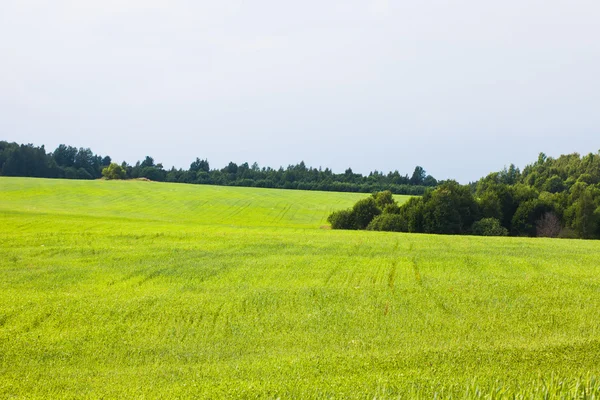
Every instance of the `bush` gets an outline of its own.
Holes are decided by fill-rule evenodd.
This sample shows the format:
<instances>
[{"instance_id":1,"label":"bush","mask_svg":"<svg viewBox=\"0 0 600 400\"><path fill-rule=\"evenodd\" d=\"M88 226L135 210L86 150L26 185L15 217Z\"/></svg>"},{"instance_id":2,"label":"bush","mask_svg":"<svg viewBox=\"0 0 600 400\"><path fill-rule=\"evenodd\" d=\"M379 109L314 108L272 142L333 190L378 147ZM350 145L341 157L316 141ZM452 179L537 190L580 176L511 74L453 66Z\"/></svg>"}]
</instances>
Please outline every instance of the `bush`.
<instances>
[{"instance_id":1,"label":"bush","mask_svg":"<svg viewBox=\"0 0 600 400\"><path fill-rule=\"evenodd\" d=\"M423 223L423 229L425 233L448 234L463 234L469 232L474 221L478 219L479 215L479 207L473 196L469 187L461 185L454 181L447 181L436 189L428 192L423 197L422 217Z\"/></svg>"},{"instance_id":2,"label":"bush","mask_svg":"<svg viewBox=\"0 0 600 400\"><path fill-rule=\"evenodd\" d=\"M381 210L377 206L374 197L370 197L365 199L360 200L353 206L352 211L354 221L356 229L365 229L369 224L377 215L381 214Z\"/></svg>"},{"instance_id":3,"label":"bush","mask_svg":"<svg viewBox=\"0 0 600 400\"><path fill-rule=\"evenodd\" d=\"M400 207L399 213L407 223L407 228L408 232L415 233L421 233L424 231L423 226L423 210L424 202L422 197L412 197L405 203Z\"/></svg>"},{"instance_id":4,"label":"bush","mask_svg":"<svg viewBox=\"0 0 600 400\"><path fill-rule=\"evenodd\" d=\"M329 215L327 220L331 225L332 229L356 229L355 224L353 212L350 210L339 210L341 211L336 211Z\"/></svg>"},{"instance_id":5,"label":"bush","mask_svg":"<svg viewBox=\"0 0 600 400\"><path fill-rule=\"evenodd\" d=\"M533 237L537 236L536 231L536 223L542 216L548 212L553 212L553 204L548 204L538 199L533 199L521 203L514 214L512 221L512 229L514 234L520 236L528 236Z\"/></svg>"},{"instance_id":6,"label":"bush","mask_svg":"<svg viewBox=\"0 0 600 400\"><path fill-rule=\"evenodd\" d=\"M400 206L396 203L392 203L394 204L387 204L383 209L383 214L400 214Z\"/></svg>"},{"instance_id":7,"label":"bush","mask_svg":"<svg viewBox=\"0 0 600 400\"><path fill-rule=\"evenodd\" d=\"M397 214L382 214L375 217L367 227L367 230L380 231L408 232L408 225L405 219L401 216Z\"/></svg>"},{"instance_id":8,"label":"bush","mask_svg":"<svg viewBox=\"0 0 600 400\"><path fill-rule=\"evenodd\" d=\"M484 218L474 223L472 227L472 232L474 235L485 236L508 236L508 230L502 226L499 220L495 218Z\"/></svg>"},{"instance_id":9,"label":"bush","mask_svg":"<svg viewBox=\"0 0 600 400\"><path fill-rule=\"evenodd\" d=\"M110 180L115 179L125 179L126 177L126 173L125 169L121 166L115 163L111 163L110 165L102 170L102 174L105 178Z\"/></svg>"},{"instance_id":10,"label":"bush","mask_svg":"<svg viewBox=\"0 0 600 400\"><path fill-rule=\"evenodd\" d=\"M558 237L564 239L576 239L579 237L576 231L570 228L566 227L562 229L559 234Z\"/></svg>"},{"instance_id":11,"label":"bush","mask_svg":"<svg viewBox=\"0 0 600 400\"><path fill-rule=\"evenodd\" d=\"M373 194L372 196L375 201L376 205L379 209L383 209L388 205L396 204L395 203L395 199L394 201L392 193L389 189L385 191L381 191Z\"/></svg>"}]
</instances>

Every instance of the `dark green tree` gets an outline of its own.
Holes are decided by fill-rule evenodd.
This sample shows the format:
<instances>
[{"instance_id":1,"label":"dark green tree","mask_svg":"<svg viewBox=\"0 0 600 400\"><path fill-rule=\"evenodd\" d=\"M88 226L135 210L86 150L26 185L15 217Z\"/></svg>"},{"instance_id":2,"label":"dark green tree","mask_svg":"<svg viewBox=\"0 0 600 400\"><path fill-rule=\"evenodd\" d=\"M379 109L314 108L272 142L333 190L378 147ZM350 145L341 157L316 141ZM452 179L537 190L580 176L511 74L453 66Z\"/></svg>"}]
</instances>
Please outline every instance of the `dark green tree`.
<instances>
[{"instance_id":1,"label":"dark green tree","mask_svg":"<svg viewBox=\"0 0 600 400\"><path fill-rule=\"evenodd\" d=\"M395 214L380 214L371 221L367 227L367 230L382 231L404 232L408 232L408 226L407 222L401 215Z\"/></svg>"},{"instance_id":2,"label":"dark green tree","mask_svg":"<svg viewBox=\"0 0 600 400\"><path fill-rule=\"evenodd\" d=\"M600 219L600 213L599 204L594 199L594 195L597 190L591 187L586 187L581 193L573 205L574 215L572 226L581 238L592 238L597 237Z\"/></svg>"},{"instance_id":3,"label":"dark green tree","mask_svg":"<svg viewBox=\"0 0 600 400\"><path fill-rule=\"evenodd\" d=\"M536 224L542 217L545 213L554 212L554 208L552 204L547 203L538 199L531 199L520 204L513 217L512 224L512 233L517 236L527 236L534 237L537 235Z\"/></svg>"},{"instance_id":4,"label":"dark green tree","mask_svg":"<svg viewBox=\"0 0 600 400\"><path fill-rule=\"evenodd\" d=\"M144 160L141 162L140 167L142 168L153 167L155 166L153 158L149 156L146 156Z\"/></svg>"},{"instance_id":5,"label":"dark green tree","mask_svg":"<svg viewBox=\"0 0 600 400\"><path fill-rule=\"evenodd\" d=\"M61 144L55 150L52 155L57 165L61 167L73 167L75 164L75 160L78 151L76 147L68 146Z\"/></svg>"},{"instance_id":6,"label":"dark green tree","mask_svg":"<svg viewBox=\"0 0 600 400\"><path fill-rule=\"evenodd\" d=\"M414 171L410 179L410 183L413 185L422 185L424 182L427 176L426 171L420 166L416 166Z\"/></svg>"},{"instance_id":7,"label":"dark green tree","mask_svg":"<svg viewBox=\"0 0 600 400\"><path fill-rule=\"evenodd\" d=\"M370 197L365 199L360 200L353 206L352 211L356 229L365 229L369 224L377 215L381 214L381 210L378 208L374 198Z\"/></svg>"},{"instance_id":8,"label":"dark green tree","mask_svg":"<svg viewBox=\"0 0 600 400\"><path fill-rule=\"evenodd\" d=\"M479 218L479 208L468 186L463 186L454 181L447 181L434 190L425 194L423 198L423 228L425 233L460 234L468 233L473 223Z\"/></svg>"},{"instance_id":9,"label":"dark green tree","mask_svg":"<svg viewBox=\"0 0 600 400\"><path fill-rule=\"evenodd\" d=\"M196 158L197 159L193 162L192 162L189 169L192 171L196 173L200 171L209 173L208 172L210 171L209 164L208 160Z\"/></svg>"},{"instance_id":10,"label":"dark green tree","mask_svg":"<svg viewBox=\"0 0 600 400\"><path fill-rule=\"evenodd\" d=\"M352 210L339 210L341 211L336 211L329 215L328 221L331 225L332 229L342 229L351 230L356 229L356 226Z\"/></svg>"}]
</instances>

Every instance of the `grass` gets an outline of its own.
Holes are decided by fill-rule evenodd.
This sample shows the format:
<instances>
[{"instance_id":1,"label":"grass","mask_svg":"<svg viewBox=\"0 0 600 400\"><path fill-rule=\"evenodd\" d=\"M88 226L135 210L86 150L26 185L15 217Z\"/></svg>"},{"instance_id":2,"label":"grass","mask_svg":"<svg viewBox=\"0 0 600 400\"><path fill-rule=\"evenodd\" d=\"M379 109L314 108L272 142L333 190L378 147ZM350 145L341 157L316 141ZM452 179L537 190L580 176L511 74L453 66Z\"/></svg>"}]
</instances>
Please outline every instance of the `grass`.
<instances>
[{"instance_id":1,"label":"grass","mask_svg":"<svg viewBox=\"0 0 600 400\"><path fill-rule=\"evenodd\" d=\"M417 398L600 398L600 241L515 238L489 238L320 230L331 210L348 207L365 195L133 182L43 180L0 177L0 398Z\"/></svg>"}]
</instances>

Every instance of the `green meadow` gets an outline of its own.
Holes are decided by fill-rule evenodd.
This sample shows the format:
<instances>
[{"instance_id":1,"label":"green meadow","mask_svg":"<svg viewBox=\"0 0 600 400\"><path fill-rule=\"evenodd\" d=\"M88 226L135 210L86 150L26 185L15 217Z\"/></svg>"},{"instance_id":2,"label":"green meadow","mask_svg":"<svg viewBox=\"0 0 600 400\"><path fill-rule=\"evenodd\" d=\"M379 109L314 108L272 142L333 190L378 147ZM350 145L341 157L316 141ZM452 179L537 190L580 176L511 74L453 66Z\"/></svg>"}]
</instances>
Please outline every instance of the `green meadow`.
<instances>
[{"instance_id":1,"label":"green meadow","mask_svg":"<svg viewBox=\"0 0 600 400\"><path fill-rule=\"evenodd\" d=\"M528 398L600 398L600 241L495 237L445 236L359 231L333 231L326 228L329 212L350 206L366 194L277 190L127 181L77 181L0 177L0 398L161 398Z\"/></svg>"}]
</instances>

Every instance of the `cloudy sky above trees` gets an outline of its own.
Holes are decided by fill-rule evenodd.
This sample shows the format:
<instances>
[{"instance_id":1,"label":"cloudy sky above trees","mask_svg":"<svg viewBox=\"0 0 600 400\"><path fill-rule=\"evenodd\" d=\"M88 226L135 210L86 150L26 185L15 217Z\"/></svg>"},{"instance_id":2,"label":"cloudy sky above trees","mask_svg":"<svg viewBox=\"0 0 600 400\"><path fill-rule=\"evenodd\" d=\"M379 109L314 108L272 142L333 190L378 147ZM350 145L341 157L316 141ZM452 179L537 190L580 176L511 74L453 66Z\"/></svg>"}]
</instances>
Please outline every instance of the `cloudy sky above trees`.
<instances>
[{"instance_id":1,"label":"cloudy sky above trees","mask_svg":"<svg viewBox=\"0 0 600 400\"><path fill-rule=\"evenodd\" d=\"M94 152L132 163L148 154L166 166L187 167L195 157L208 158L212 167L223 167L230 161L277 167L299 162L340 172L350 166L357 172L398 170L410 174L417 163L438 179L455 178L464 183L515 162L519 167L536 160L540 150L551 156L574 152L586 153L600 150L600 4L597 0L413 1L322 1L46 0L1 0L0 5L0 139L55 148L60 143L91 148Z\"/></svg>"}]
</instances>

